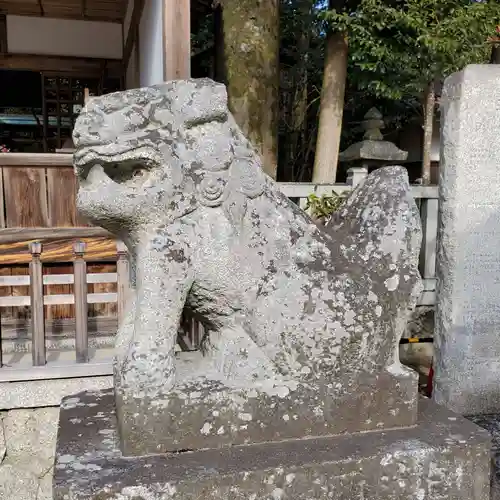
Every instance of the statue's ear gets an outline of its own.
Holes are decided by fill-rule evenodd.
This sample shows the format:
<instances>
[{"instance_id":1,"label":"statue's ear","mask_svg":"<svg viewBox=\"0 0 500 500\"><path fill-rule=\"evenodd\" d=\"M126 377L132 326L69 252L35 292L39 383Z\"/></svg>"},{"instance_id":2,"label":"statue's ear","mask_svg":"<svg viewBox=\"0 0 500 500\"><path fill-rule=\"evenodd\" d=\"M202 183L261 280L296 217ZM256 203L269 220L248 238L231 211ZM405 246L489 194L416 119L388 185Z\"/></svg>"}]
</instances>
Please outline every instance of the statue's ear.
<instances>
[{"instance_id":1,"label":"statue's ear","mask_svg":"<svg viewBox=\"0 0 500 500\"><path fill-rule=\"evenodd\" d=\"M264 191L266 182L265 175L258 157L253 155L251 156L235 157L230 168L230 177L231 191L238 191L248 198L252 199L261 195Z\"/></svg>"}]
</instances>

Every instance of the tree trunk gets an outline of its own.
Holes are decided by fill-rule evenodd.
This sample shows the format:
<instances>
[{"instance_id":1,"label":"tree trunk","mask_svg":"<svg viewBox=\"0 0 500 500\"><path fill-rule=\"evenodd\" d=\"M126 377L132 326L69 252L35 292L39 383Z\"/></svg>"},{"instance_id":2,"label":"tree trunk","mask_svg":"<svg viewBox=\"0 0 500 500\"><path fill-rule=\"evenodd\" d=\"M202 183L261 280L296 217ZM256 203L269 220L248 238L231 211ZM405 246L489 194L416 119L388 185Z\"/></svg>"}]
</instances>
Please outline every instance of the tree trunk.
<instances>
[{"instance_id":1,"label":"tree trunk","mask_svg":"<svg viewBox=\"0 0 500 500\"><path fill-rule=\"evenodd\" d=\"M222 5L224 44L225 74L228 88L229 106L238 124L262 157L264 169L271 177L276 178L277 168L278 119L279 113L278 101L279 87L279 0L223 0Z\"/></svg>"},{"instance_id":2,"label":"tree trunk","mask_svg":"<svg viewBox=\"0 0 500 500\"><path fill-rule=\"evenodd\" d=\"M431 171L431 155L433 132L433 126L435 106L435 83L434 81L429 84L426 92L424 108L424 128L423 151L422 170L421 172L422 184L426 185L430 184Z\"/></svg>"},{"instance_id":3,"label":"tree trunk","mask_svg":"<svg viewBox=\"0 0 500 500\"><path fill-rule=\"evenodd\" d=\"M313 175L313 183L335 183L342 126L342 122L347 71L348 51L347 39L343 33L333 33L328 36L325 57L325 63L321 98L319 124Z\"/></svg>"},{"instance_id":4,"label":"tree trunk","mask_svg":"<svg viewBox=\"0 0 500 500\"><path fill-rule=\"evenodd\" d=\"M500 44L494 44L492 47L491 55L490 60L490 64L500 64Z\"/></svg>"}]
</instances>

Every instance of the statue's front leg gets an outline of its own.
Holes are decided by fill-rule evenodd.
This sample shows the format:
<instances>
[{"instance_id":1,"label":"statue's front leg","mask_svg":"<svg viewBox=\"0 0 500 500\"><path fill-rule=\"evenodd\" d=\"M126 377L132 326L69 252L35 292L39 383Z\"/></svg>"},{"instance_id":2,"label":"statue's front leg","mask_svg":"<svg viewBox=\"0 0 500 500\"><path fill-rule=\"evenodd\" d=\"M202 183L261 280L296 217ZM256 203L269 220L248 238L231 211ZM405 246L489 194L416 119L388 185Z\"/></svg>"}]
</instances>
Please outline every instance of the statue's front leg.
<instances>
[{"instance_id":1,"label":"statue's front leg","mask_svg":"<svg viewBox=\"0 0 500 500\"><path fill-rule=\"evenodd\" d=\"M120 345L119 358L115 364L115 389L117 410L121 424L121 439L122 449L125 454L140 454L143 446L151 446L151 440L155 439L155 423L161 416L168 404L168 396L175 382L175 347L177 342L178 326L188 292L192 283L190 264L187 260L170 258L168 252L159 252L154 248L147 252L142 252L138 260L135 311L129 345ZM129 336L124 334L122 341Z\"/></svg>"},{"instance_id":2,"label":"statue's front leg","mask_svg":"<svg viewBox=\"0 0 500 500\"><path fill-rule=\"evenodd\" d=\"M126 311L124 319L119 324L115 342L114 371L120 370L124 362L128 355L129 347L131 344L133 339L134 333L136 294L135 289L131 289L126 306Z\"/></svg>"}]
</instances>

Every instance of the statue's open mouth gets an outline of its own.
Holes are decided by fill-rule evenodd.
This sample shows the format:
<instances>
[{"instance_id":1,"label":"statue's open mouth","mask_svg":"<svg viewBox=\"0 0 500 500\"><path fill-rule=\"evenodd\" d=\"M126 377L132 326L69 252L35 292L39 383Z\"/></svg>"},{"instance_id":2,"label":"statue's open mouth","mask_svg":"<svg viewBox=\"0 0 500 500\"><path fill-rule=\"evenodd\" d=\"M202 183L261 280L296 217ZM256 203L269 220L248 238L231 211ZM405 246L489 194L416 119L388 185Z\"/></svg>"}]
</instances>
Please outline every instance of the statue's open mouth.
<instances>
[{"instance_id":1,"label":"statue's open mouth","mask_svg":"<svg viewBox=\"0 0 500 500\"><path fill-rule=\"evenodd\" d=\"M142 177L154 168L161 164L161 160L159 152L152 147L130 148L117 152L116 145L112 148L108 145L100 146L82 146L77 149L74 154L74 165L78 172L78 177L82 180L86 180L89 174L94 167L99 166L103 169L105 174L114 182L121 183L127 182L138 177Z\"/></svg>"}]
</instances>

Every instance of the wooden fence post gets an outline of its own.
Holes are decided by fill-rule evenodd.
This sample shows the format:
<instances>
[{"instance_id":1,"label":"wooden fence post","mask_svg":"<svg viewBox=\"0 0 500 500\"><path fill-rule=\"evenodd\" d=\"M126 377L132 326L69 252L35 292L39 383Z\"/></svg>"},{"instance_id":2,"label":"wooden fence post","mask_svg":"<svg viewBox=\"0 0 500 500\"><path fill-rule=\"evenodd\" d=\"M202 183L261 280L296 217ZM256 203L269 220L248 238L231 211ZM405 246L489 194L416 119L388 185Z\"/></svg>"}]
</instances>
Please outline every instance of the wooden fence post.
<instances>
[{"instance_id":1,"label":"wooden fence post","mask_svg":"<svg viewBox=\"0 0 500 500\"><path fill-rule=\"evenodd\" d=\"M0 309L0 369L3 365L3 359L2 342L2 334L1 317L1 307Z\"/></svg>"},{"instance_id":2,"label":"wooden fence post","mask_svg":"<svg viewBox=\"0 0 500 500\"><path fill-rule=\"evenodd\" d=\"M126 311L126 306L129 295L130 287L130 272L127 248L123 242L117 241L116 245L117 247L117 283L118 319L119 325L123 321Z\"/></svg>"},{"instance_id":3,"label":"wooden fence post","mask_svg":"<svg viewBox=\"0 0 500 500\"><path fill-rule=\"evenodd\" d=\"M42 250L42 244L39 242L34 242L29 245L32 256L29 268L30 278L31 317L32 333L32 358L33 366L42 366L46 364L45 330L44 307L43 275L42 268L42 263L40 257Z\"/></svg>"},{"instance_id":4,"label":"wooden fence post","mask_svg":"<svg viewBox=\"0 0 500 500\"><path fill-rule=\"evenodd\" d=\"M88 362L88 320L87 287L86 264L84 256L86 246L84 242L76 242L73 247L74 253L74 287L75 309L76 337L75 341L76 349L76 363L84 363Z\"/></svg>"}]
</instances>

